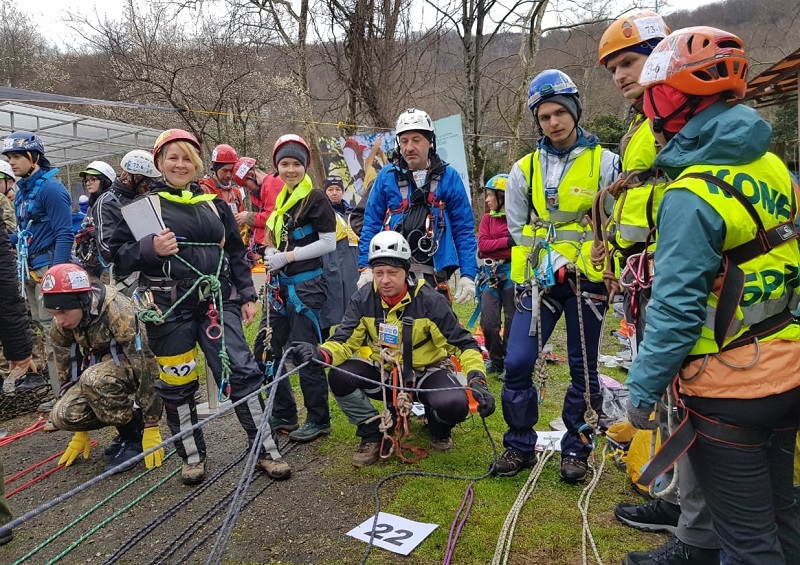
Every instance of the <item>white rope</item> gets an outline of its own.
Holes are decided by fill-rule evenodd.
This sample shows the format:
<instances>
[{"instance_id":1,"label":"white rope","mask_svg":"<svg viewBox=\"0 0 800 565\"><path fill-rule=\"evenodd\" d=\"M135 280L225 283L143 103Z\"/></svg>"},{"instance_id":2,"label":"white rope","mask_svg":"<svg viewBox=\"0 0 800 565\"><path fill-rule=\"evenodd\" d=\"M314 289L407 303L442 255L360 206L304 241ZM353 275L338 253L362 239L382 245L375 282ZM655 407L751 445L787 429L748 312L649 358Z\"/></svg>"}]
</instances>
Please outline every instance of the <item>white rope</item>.
<instances>
[{"instance_id":1,"label":"white rope","mask_svg":"<svg viewBox=\"0 0 800 565\"><path fill-rule=\"evenodd\" d=\"M588 565L587 540L592 549L596 563L599 565L603 565L594 539L590 529L588 518L589 508L591 497L599 481L605 465L608 449L608 445L606 442L601 455L601 461L599 467L593 470L593 476L589 484L585 487L580 496L578 502L578 507L582 516L582 561L583 565Z\"/></svg>"},{"instance_id":2,"label":"white rope","mask_svg":"<svg viewBox=\"0 0 800 565\"><path fill-rule=\"evenodd\" d=\"M539 458L530 475L514 503L503 525L492 562L492 565L506 565L508 561L515 528L522 508L530 497L534 489L546 463L553 455L555 451L553 442L551 441Z\"/></svg>"}]
</instances>

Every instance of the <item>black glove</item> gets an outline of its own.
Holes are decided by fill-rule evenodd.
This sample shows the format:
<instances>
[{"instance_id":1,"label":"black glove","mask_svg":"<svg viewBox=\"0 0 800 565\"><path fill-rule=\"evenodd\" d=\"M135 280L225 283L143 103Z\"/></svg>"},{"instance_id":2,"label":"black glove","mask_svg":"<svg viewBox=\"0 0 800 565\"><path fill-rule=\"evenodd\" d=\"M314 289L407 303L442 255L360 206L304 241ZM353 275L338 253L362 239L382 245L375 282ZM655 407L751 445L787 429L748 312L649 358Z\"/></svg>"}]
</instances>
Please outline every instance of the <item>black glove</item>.
<instances>
[{"instance_id":1,"label":"black glove","mask_svg":"<svg viewBox=\"0 0 800 565\"><path fill-rule=\"evenodd\" d=\"M292 350L292 354L293 360L296 366L310 362L315 359L322 361L326 360L325 358L314 344L306 342L294 342L291 344Z\"/></svg>"},{"instance_id":2,"label":"black glove","mask_svg":"<svg viewBox=\"0 0 800 565\"><path fill-rule=\"evenodd\" d=\"M651 420L650 416L654 409L654 406L648 406L636 407L628 400L627 415L629 421L634 428L645 430L649 429L652 430L659 427L659 422L656 420Z\"/></svg>"},{"instance_id":3,"label":"black glove","mask_svg":"<svg viewBox=\"0 0 800 565\"><path fill-rule=\"evenodd\" d=\"M508 247L511 248L516 246L516 243L514 239L510 234L508 237Z\"/></svg>"},{"instance_id":4,"label":"black glove","mask_svg":"<svg viewBox=\"0 0 800 565\"><path fill-rule=\"evenodd\" d=\"M468 385L471 390L473 396L478 404L478 413L482 418L486 418L493 414L495 410L495 400L493 396L488 390L484 374L478 371L471 371L468 375Z\"/></svg>"}]
</instances>

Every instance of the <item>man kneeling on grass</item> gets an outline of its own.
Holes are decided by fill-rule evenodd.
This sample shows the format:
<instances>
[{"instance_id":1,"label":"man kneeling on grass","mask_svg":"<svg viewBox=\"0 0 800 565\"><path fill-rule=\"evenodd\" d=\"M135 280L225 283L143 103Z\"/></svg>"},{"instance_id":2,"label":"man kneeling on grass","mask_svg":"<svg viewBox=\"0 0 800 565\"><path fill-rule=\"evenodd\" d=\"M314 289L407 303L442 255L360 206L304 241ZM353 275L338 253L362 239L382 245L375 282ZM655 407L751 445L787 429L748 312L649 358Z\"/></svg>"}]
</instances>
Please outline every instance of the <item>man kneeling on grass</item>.
<instances>
[{"instance_id":1,"label":"man kneeling on grass","mask_svg":"<svg viewBox=\"0 0 800 565\"><path fill-rule=\"evenodd\" d=\"M369 247L369 262L374 275L374 282L359 289L351 299L343 320L332 337L318 348L310 343L294 343L294 361L298 364L316 359L337 366L328 373L330 388L340 408L357 428L356 434L362 440L353 458L353 465L360 467L375 463L382 453L378 414L369 399L383 399L380 385L382 374L390 374L395 364L381 361L381 348L399 362L405 385L416 389L414 395L424 406L433 451L447 451L453 447L451 431L455 425L465 420L469 413L469 401L466 388L455 390L431 390L460 386L451 355L458 358L482 417L489 417L495 410L495 400L486 387L484 365L479 346L469 332L462 327L446 299L423 281L409 279L411 253L408 242L399 232L382 231L373 238ZM362 346L370 347L369 359L356 355ZM395 421L396 406L389 407ZM389 450L384 443L384 456ZM408 336L407 328L413 328Z\"/></svg>"}]
</instances>

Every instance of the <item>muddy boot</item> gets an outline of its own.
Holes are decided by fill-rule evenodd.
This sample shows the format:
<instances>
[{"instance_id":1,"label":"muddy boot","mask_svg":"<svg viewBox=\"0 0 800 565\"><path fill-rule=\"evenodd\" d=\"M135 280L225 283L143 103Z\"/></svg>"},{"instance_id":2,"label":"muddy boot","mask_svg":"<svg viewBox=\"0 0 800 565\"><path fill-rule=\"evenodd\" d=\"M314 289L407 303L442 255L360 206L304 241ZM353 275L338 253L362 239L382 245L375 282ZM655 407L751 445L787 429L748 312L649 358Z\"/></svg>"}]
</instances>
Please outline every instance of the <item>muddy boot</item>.
<instances>
[{"instance_id":1,"label":"muddy boot","mask_svg":"<svg viewBox=\"0 0 800 565\"><path fill-rule=\"evenodd\" d=\"M204 460L197 463L184 463L181 472L181 480L184 485L193 485L201 483L205 480L206 475L205 466L205 462Z\"/></svg>"},{"instance_id":2,"label":"muddy boot","mask_svg":"<svg viewBox=\"0 0 800 565\"><path fill-rule=\"evenodd\" d=\"M362 441L352 458L352 463L354 466L359 468L371 465L377 462L379 458L381 442L366 441Z\"/></svg>"},{"instance_id":3,"label":"muddy boot","mask_svg":"<svg viewBox=\"0 0 800 565\"><path fill-rule=\"evenodd\" d=\"M23 375L15 380L15 391L19 393L34 390L40 387L49 384L42 373L30 373L30 372Z\"/></svg>"},{"instance_id":4,"label":"muddy boot","mask_svg":"<svg viewBox=\"0 0 800 565\"><path fill-rule=\"evenodd\" d=\"M277 459L273 459L268 456L258 459L258 466L271 478L277 480L284 480L289 478L291 474L291 469L288 463L283 458Z\"/></svg>"}]
</instances>

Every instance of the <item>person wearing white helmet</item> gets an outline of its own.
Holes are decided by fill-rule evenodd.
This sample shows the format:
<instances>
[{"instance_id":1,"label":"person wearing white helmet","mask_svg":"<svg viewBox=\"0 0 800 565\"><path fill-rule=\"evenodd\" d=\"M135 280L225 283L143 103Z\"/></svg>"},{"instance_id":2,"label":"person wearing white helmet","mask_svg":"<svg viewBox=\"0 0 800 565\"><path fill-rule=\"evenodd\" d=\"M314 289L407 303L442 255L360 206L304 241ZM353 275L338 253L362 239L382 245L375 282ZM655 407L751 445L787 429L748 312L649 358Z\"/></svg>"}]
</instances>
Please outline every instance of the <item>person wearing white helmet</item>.
<instances>
[{"instance_id":1,"label":"person wearing white helmet","mask_svg":"<svg viewBox=\"0 0 800 565\"><path fill-rule=\"evenodd\" d=\"M454 299L456 303L466 304L475 298L475 286L477 245L473 213L466 189L457 171L441 159L436 151L436 139L433 123L428 113L411 107L398 117L395 132L400 156L398 163L383 167L370 191L365 210L359 249L360 287L370 283L373 277L368 258L370 241L381 230L390 229L402 233L409 243L411 250L411 271L448 296L447 280L460 268L460 277Z\"/></svg>"},{"instance_id":2,"label":"person wearing white helmet","mask_svg":"<svg viewBox=\"0 0 800 565\"><path fill-rule=\"evenodd\" d=\"M103 161L93 161L79 175L83 181L88 194L88 206L80 226L75 235L74 255L77 263L81 265L95 281L109 282L108 273L108 264L103 261L99 251L95 235L96 227L96 221L93 216L93 208L98 199L109 190L117 175L112 166Z\"/></svg>"},{"instance_id":3,"label":"person wearing white helmet","mask_svg":"<svg viewBox=\"0 0 800 565\"><path fill-rule=\"evenodd\" d=\"M2 219L8 233L16 233L16 218L13 200L14 194L13 189L16 179L10 164L6 161L0 160L0 205L3 215Z\"/></svg>"},{"instance_id":4,"label":"person wearing white helmet","mask_svg":"<svg viewBox=\"0 0 800 565\"><path fill-rule=\"evenodd\" d=\"M335 366L329 373L329 385L339 406L357 428L356 435L362 439L352 461L357 468L376 463L380 456L388 456L392 446L391 429L384 436L379 429L378 413L369 400L384 398L378 385L384 368L391 372L393 364L383 362L382 353L391 355L403 369L401 378L405 386L415 387L414 396L424 405L433 451L446 451L454 447L450 431L470 414L467 390L425 390L461 387L450 359L451 352L458 357L481 416L485 418L494 412L496 402L487 388L482 356L476 340L460 323L446 299L422 280L409 280L412 252L407 240L399 232L383 231L373 237L367 247L375 284L362 286L352 297L343 319L333 336L318 347L309 343L293 343L295 364L317 360ZM359 350L366 345L370 352L368 360L359 355ZM388 401L393 420L397 422L396 407ZM374 383L354 377L358 374Z\"/></svg>"},{"instance_id":5,"label":"person wearing white helmet","mask_svg":"<svg viewBox=\"0 0 800 565\"><path fill-rule=\"evenodd\" d=\"M94 216L96 224L96 236L100 254L106 264L112 264L111 245L117 232L116 228L121 218L121 207L139 196L147 193L153 180L161 176L154 163L152 153L137 148L124 155L120 162L122 171L112 184L110 189L101 196L95 205ZM117 290L129 296L134 292L139 272L125 272L115 266L113 270L113 277Z\"/></svg>"},{"instance_id":6,"label":"person wearing white helmet","mask_svg":"<svg viewBox=\"0 0 800 565\"><path fill-rule=\"evenodd\" d=\"M89 194L89 208L91 208L100 196L110 188L117 176L112 166L105 162L101 161L94 161L88 164L86 169L79 174Z\"/></svg>"}]
</instances>

